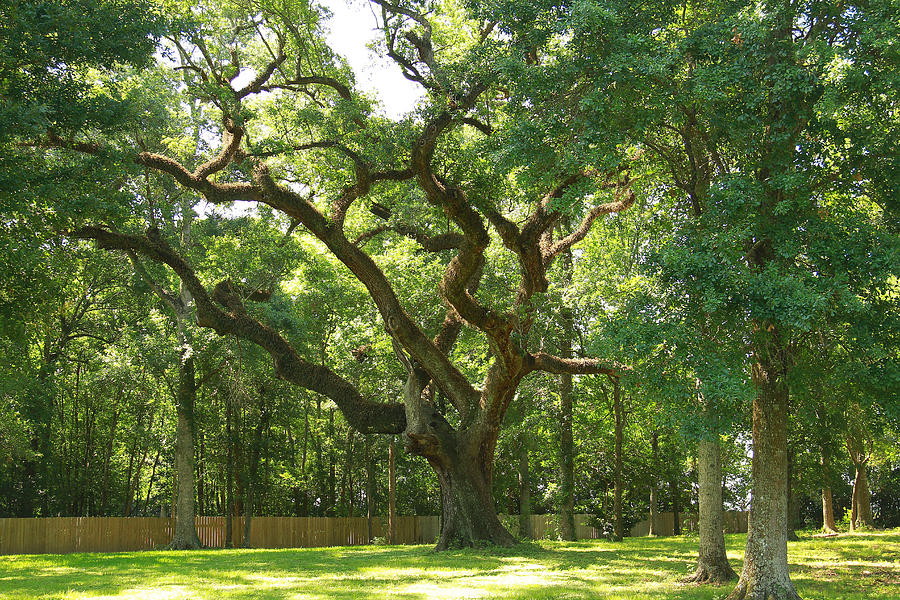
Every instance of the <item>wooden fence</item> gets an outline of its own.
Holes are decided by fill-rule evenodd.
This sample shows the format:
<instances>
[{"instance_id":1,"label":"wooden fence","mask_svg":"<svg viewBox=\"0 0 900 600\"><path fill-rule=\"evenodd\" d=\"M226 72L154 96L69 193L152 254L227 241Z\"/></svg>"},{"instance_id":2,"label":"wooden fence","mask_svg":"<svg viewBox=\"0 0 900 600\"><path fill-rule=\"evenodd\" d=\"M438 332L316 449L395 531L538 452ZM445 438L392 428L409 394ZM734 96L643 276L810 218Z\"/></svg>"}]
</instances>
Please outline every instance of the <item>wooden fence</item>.
<instances>
[{"instance_id":1,"label":"wooden fence","mask_svg":"<svg viewBox=\"0 0 900 600\"><path fill-rule=\"evenodd\" d=\"M724 528L726 533L747 533L747 512L741 511L726 511L724 517ZM673 513L669 512L657 513L656 522L657 535L666 536L674 535L674 522ZM696 531L698 523L698 515L691 513L678 513L682 532ZM634 525L629 532L631 537L649 536L649 518Z\"/></svg>"},{"instance_id":2,"label":"wooden fence","mask_svg":"<svg viewBox=\"0 0 900 600\"><path fill-rule=\"evenodd\" d=\"M60 517L52 518L0 518L0 554L25 554L133 551L162 548L173 539L174 520L167 518L133 517ZM257 517L252 519L250 539L252 548L316 547L369 544L367 518L293 517ZM440 518L436 516L402 516L398 518L396 542L400 544L432 544L440 536ZM225 517L198 517L196 521L198 536L205 546L213 548L225 546ZM557 515L531 515L532 528L535 538L557 538L559 529ZM597 539L599 532L588 525L589 515L576 515L576 533L580 539ZM243 519L235 517L232 524L232 539L236 546L242 541ZM384 537L386 533L386 519L374 518L372 524L372 537ZM512 533L518 531L518 515L500 516Z\"/></svg>"}]
</instances>

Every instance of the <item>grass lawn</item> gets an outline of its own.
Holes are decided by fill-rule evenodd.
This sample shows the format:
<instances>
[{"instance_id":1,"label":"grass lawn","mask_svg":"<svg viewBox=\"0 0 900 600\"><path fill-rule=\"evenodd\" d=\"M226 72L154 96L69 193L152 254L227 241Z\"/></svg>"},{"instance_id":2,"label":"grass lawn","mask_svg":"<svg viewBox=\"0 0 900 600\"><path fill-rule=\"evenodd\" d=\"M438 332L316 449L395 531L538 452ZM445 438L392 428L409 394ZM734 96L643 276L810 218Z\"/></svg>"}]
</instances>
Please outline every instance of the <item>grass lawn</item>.
<instances>
[{"instance_id":1,"label":"grass lawn","mask_svg":"<svg viewBox=\"0 0 900 600\"><path fill-rule=\"evenodd\" d=\"M654 599L721 599L732 587L704 587L677 582L692 570L697 540L680 538L632 538L618 544L602 541L568 543L543 541L507 549L470 550L435 553L428 547L416 546L262 550L206 550L190 552L144 552L93 554L0 556L0 598L13 600L94 598L182 600L193 599L313 599L392 598L397 599L460 598L561 599L567 598ZM792 577L803 599L900 599L900 528L886 532L846 535L834 538L807 538L788 544ZM736 571L740 569L746 535L728 535L728 554Z\"/></svg>"}]
</instances>

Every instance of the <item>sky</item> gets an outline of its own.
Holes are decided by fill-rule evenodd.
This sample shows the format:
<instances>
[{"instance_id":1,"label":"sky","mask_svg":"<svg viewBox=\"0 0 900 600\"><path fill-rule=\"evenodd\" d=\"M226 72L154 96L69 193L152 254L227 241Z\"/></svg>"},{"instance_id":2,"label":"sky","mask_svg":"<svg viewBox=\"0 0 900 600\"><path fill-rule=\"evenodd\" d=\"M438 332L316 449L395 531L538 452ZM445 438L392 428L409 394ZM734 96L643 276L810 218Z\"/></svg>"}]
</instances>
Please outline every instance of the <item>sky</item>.
<instances>
[{"instance_id":1,"label":"sky","mask_svg":"<svg viewBox=\"0 0 900 600\"><path fill-rule=\"evenodd\" d=\"M333 17L326 22L327 40L332 49L347 59L355 74L358 88L380 99L384 114L394 118L402 116L412 109L422 96L421 87L403 77L398 66L389 59L375 54L366 46L382 34L377 28L377 22L373 8L367 0L319 0L325 6L333 13Z\"/></svg>"}]
</instances>

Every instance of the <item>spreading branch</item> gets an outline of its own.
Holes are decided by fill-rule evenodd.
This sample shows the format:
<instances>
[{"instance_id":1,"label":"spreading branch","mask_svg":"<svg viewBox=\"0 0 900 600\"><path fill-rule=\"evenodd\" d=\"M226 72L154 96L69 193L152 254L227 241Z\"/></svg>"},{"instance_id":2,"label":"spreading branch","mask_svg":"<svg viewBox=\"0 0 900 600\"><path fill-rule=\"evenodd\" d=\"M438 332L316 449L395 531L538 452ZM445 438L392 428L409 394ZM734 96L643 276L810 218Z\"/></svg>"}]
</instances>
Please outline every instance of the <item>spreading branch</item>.
<instances>
[{"instance_id":1,"label":"spreading branch","mask_svg":"<svg viewBox=\"0 0 900 600\"><path fill-rule=\"evenodd\" d=\"M249 294L231 281L221 282L210 294L197 277L192 267L159 236L141 236L121 233L89 225L71 233L76 238L94 240L99 248L140 254L169 266L178 276L193 296L197 310L197 319L200 326L213 329L220 335L230 334L253 343L267 351L273 359L276 374L294 384L329 398L337 404L351 426L363 433L399 433L405 429L405 413L401 403L380 404L364 399L355 387L325 366L312 364L303 359L280 334L250 316L243 304L243 295L260 299L264 296Z\"/></svg>"}]
</instances>

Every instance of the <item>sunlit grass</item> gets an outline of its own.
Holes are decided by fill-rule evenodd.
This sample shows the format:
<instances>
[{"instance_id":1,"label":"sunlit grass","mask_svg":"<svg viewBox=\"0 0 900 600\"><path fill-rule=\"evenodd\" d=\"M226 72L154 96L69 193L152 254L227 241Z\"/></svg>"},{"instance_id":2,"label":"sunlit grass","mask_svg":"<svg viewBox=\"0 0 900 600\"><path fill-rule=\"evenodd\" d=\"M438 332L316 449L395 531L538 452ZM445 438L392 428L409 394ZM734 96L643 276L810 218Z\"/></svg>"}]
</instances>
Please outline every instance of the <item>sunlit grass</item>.
<instances>
[{"instance_id":1,"label":"sunlit grass","mask_svg":"<svg viewBox=\"0 0 900 600\"><path fill-rule=\"evenodd\" d=\"M617 544L603 541L577 542L538 542L509 549L483 549L433 553L429 547L417 546L265 550L208 550L192 552L141 552L94 554L0 556L0 598L13 600L90 598L150 600L312 599L388 598L402 600L441 598L571 599L602 598L630 600L723 598L731 587L704 587L678 582L692 570L696 548L696 539L682 538L633 538ZM792 578L804 600L900 599L900 530L828 538L805 538L789 545ZM728 554L736 570L740 571L745 535L727 535Z\"/></svg>"}]
</instances>

